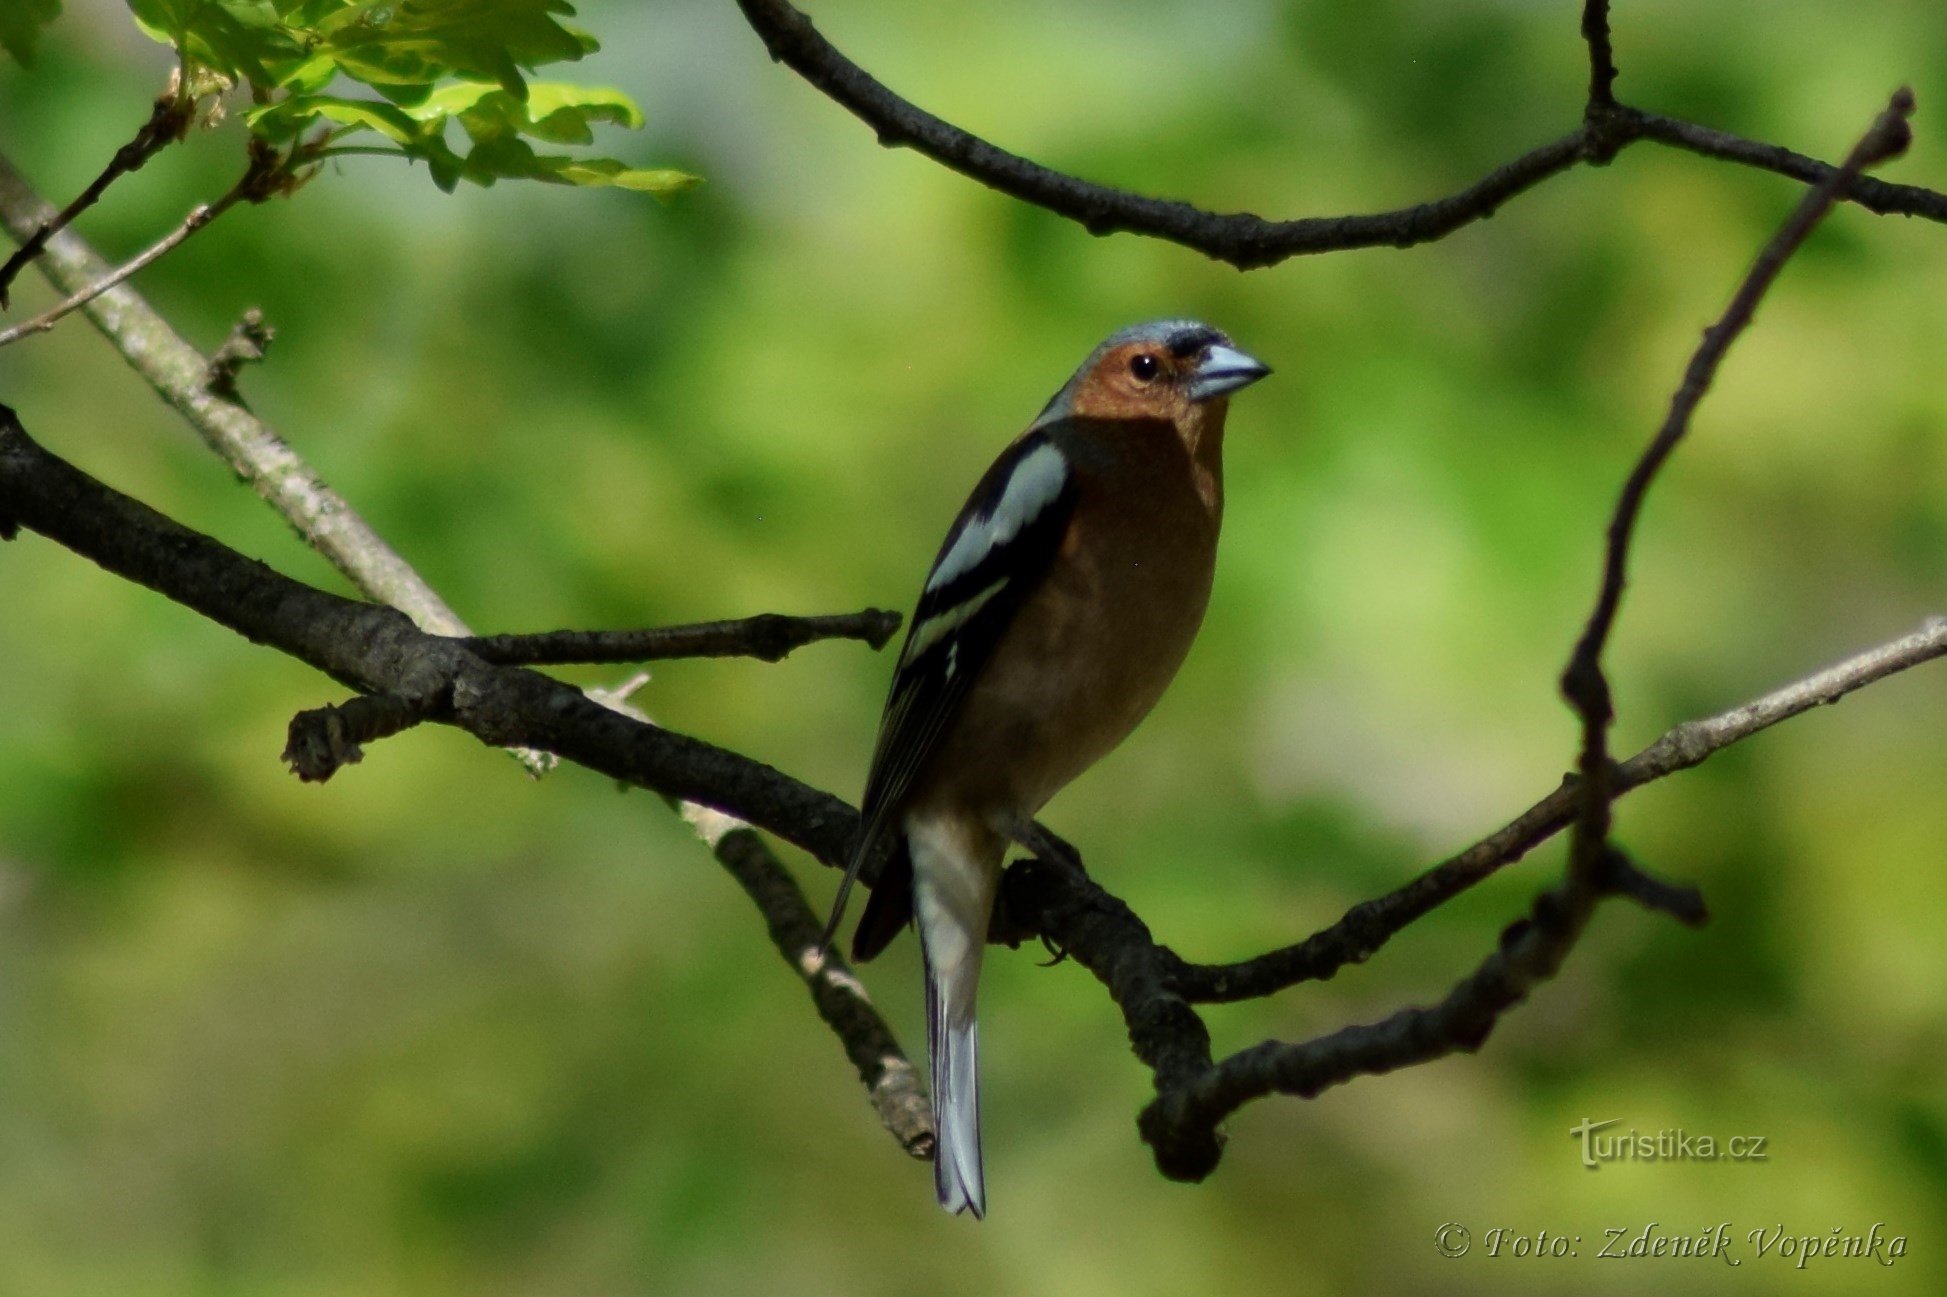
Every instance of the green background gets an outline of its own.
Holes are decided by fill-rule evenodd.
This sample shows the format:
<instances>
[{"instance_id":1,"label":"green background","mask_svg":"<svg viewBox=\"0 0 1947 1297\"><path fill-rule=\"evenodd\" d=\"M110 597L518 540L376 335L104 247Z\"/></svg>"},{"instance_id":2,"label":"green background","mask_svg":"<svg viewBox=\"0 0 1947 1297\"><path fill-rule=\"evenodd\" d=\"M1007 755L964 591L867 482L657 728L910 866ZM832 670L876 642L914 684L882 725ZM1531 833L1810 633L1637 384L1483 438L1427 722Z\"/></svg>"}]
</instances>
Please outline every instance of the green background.
<instances>
[{"instance_id":1,"label":"green background","mask_svg":"<svg viewBox=\"0 0 1947 1297\"><path fill-rule=\"evenodd\" d=\"M1655 869L1702 884L1716 919L1699 933L1619 904L1482 1052L1241 1113L1220 1171L1198 1188L1161 1181L1133 1129L1148 1086L1098 985L1029 951L995 953L983 997L989 1221L943 1218L924 1167L899 1153L739 891L658 801L569 768L540 783L461 733L430 728L384 742L326 787L300 786L276 760L291 713L342 696L323 679L30 535L0 550L0 1292L28 1294L1273 1293L1587 1291L1940 1292L1947 1283L1947 667L1926 667L1765 735L1623 803L1619 838ZM606 48L570 75L636 94L650 125L607 149L707 178L673 202L512 184L445 195L401 164L352 158L289 201L234 211L138 280L160 310L207 348L251 305L280 331L247 396L476 627L497 632L908 605L940 534L978 473L1103 333L1160 314L1206 317L1278 368L1233 410L1225 548L1202 641L1137 737L1049 807L1048 819L1181 952L1233 959L1297 938L1494 827L1559 781L1575 737L1553 681L1593 593L1602 518L1704 326L1800 190L1792 182L1645 145L1555 180L1436 246L1311 257L1245 276L1164 243L1089 234L895 150L769 59L729 2L585 3L580 13ZM1092 178L1270 216L1376 210L1448 192L1575 124L1587 73L1573 5L1459 0L922 6L835 0L813 10L828 35L895 88L1007 147ZM1649 504L1612 660L1623 751L1947 610L1947 228L1841 209L1787 270ZM1842 152L1901 80L1919 92L1918 144L1891 177L1947 184L1947 13L1931 0L1736 5L1629 1L1615 15L1624 99L1829 156ZM78 319L0 353L0 392L38 439L112 484L300 578L343 588ZM829 643L780 663L668 663L639 700L660 719L852 797L861 781L891 658ZM0 145L55 199L75 193L142 119L168 63L110 0L70 0L31 73L0 65ZM1209 1013L1219 1049L1313 1034L1439 996L1560 868L1552 845L1330 982ZM107 255L126 257L232 181L241 155L234 125L164 153L80 223ZM1769 1141L1765 1163L1580 1165L1567 1129L1584 1118ZM1729 1225L1743 1264L1592 1260L1606 1227ZM1900 1265L1755 1257L1749 1230L1862 1231L1878 1220L1910 1240ZM1432 1235L1443 1221L1582 1235L1580 1260L1442 1259ZM920 1043L916 953L904 940L865 979L911 1049ZM53 300L29 273L12 318ZM833 877L788 852L821 904Z\"/></svg>"}]
</instances>

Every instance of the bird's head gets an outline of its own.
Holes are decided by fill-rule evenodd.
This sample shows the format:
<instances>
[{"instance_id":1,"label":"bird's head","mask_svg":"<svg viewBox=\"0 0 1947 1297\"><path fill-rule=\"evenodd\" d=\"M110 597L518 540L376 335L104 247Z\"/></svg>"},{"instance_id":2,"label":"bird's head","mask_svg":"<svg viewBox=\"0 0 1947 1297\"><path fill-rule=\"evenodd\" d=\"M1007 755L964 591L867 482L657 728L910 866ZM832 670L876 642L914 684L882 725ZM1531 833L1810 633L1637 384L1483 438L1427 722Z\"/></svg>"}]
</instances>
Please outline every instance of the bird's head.
<instances>
[{"instance_id":1,"label":"bird's head","mask_svg":"<svg viewBox=\"0 0 1947 1297\"><path fill-rule=\"evenodd\" d=\"M1035 421L1037 426L1062 418L1121 419L1166 419L1181 426L1202 424L1207 413L1221 414L1227 396L1271 373L1270 367L1235 346L1224 333L1194 320L1174 319L1137 324L1112 334L1093 351Z\"/></svg>"}]
</instances>

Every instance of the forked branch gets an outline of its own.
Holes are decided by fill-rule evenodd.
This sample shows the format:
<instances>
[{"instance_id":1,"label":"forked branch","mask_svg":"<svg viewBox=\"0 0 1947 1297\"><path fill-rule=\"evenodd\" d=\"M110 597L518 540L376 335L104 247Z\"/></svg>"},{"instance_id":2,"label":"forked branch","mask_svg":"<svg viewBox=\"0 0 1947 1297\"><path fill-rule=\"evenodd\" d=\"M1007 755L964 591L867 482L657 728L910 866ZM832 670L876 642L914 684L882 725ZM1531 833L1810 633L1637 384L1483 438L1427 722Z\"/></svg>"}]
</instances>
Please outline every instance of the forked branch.
<instances>
[{"instance_id":1,"label":"forked branch","mask_svg":"<svg viewBox=\"0 0 1947 1297\"><path fill-rule=\"evenodd\" d=\"M1831 180L1838 169L1790 150L1619 104L1612 97L1616 74L1605 2L1588 0L1582 25L1592 54L1590 97L1577 128L1514 159L1462 190L1415 205L1377 213L1274 220L1243 212L1220 214L1184 201L1147 196L1080 179L1009 152L899 96L833 46L789 0L737 0L742 12L771 55L870 127L884 146L906 147L1004 194L1079 223L1092 234L1133 233L1169 241L1244 270L1271 265L1296 256L1379 246L1408 247L1436 240L1494 214L1505 202L1553 175L1582 163L1605 163L1624 147L1644 140L1772 171L1810 184ZM1947 194L1916 186L1889 184L1852 175L1837 192L1877 213L1897 212L1947 223Z\"/></svg>"}]
</instances>

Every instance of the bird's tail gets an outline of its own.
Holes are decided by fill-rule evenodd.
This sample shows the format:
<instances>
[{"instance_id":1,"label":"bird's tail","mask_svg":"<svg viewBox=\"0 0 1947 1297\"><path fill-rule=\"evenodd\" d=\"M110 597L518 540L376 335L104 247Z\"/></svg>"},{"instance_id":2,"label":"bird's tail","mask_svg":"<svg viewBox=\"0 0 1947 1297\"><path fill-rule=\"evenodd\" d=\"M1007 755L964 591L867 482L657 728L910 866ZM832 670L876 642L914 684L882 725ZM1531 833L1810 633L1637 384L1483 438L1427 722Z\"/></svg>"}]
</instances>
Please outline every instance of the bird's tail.
<instances>
[{"instance_id":1,"label":"bird's tail","mask_svg":"<svg viewBox=\"0 0 1947 1297\"><path fill-rule=\"evenodd\" d=\"M976 1218L983 1218L985 1208L979 1106L978 1028L973 1001L979 970L976 962L969 975L964 966L941 974L928 957L926 972L928 1041L936 1132L935 1171L936 1190L941 1207L954 1214L969 1209Z\"/></svg>"},{"instance_id":2,"label":"bird's tail","mask_svg":"<svg viewBox=\"0 0 1947 1297\"><path fill-rule=\"evenodd\" d=\"M973 824L943 816L910 816L905 824L914 873L913 895L926 971L929 1051L936 1133L935 1178L940 1205L952 1213L970 1209L978 1219L985 1211L980 1133L976 994L1004 841Z\"/></svg>"}]
</instances>

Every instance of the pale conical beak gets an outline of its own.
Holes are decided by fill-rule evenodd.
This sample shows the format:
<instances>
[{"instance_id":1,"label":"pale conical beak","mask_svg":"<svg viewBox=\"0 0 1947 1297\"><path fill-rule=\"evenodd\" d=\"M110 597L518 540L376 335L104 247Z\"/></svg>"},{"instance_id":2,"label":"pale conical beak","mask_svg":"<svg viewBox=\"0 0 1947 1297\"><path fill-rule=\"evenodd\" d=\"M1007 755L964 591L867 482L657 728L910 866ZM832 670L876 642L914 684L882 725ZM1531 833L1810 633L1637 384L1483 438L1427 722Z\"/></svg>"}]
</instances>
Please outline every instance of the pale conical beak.
<instances>
[{"instance_id":1,"label":"pale conical beak","mask_svg":"<svg viewBox=\"0 0 1947 1297\"><path fill-rule=\"evenodd\" d=\"M1272 371L1269 366L1247 353L1226 344L1214 344L1206 350L1188 385L1188 393L1192 402L1201 402L1231 394L1269 375Z\"/></svg>"}]
</instances>

